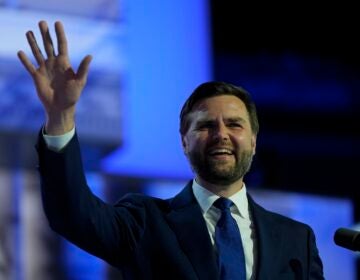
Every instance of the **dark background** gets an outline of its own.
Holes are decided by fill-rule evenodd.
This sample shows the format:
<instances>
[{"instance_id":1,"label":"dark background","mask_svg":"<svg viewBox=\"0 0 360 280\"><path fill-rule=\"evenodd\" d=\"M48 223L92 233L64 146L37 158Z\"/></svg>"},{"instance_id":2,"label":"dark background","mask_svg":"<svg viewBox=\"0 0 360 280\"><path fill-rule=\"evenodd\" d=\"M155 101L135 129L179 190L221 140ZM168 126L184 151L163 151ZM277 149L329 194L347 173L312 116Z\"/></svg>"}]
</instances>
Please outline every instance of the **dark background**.
<instances>
[{"instance_id":1,"label":"dark background","mask_svg":"<svg viewBox=\"0 0 360 280\"><path fill-rule=\"evenodd\" d=\"M257 104L260 123L258 150L253 171L262 174L253 179L270 188L302 191L319 194L359 198L357 174L359 154L359 90L360 64L358 32L359 18L352 15L356 8L344 4L324 7L304 6L283 7L265 6L259 3L256 7L250 7L230 1L211 1L212 35L213 40L214 74L216 79L231 82L245 87L252 93ZM346 101L338 106L338 98L332 98L341 94ZM269 96L274 96L269 103ZM274 83L268 83L271 78ZM341 93L336 92L341 88Z\"/></svg>"},{"instance_id":2,"label":"dark background","mask_svg":"<svg viewBox=\"0 0 360 280\"><path fill-rule=\"evenodd\" d=\"M360 18L356 15L357 11L356 5L343 2L327 3L323 6L303 3L299 4L291 3L291 6L272 4L256 3L251 6L242 4L237 1L219 1L211 0L211 10L213 42L216 53L228 52L246 54L252 54L262 52L282 53L290 50L302 55L313 55L328 58L338 58L359 70L360 58L358 54L360 44L358 38L358 33Z\"/></svg>"}]
</instances>

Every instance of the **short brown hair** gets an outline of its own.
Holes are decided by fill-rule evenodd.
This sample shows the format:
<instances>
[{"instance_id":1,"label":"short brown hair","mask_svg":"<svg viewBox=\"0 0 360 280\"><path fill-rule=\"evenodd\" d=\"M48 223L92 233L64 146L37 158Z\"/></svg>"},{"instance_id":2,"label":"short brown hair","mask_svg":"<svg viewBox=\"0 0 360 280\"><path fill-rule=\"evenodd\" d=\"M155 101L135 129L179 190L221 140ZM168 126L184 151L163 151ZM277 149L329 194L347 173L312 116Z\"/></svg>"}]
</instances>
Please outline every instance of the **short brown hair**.
<instances>
[{"instance_id":1,"label":"short brown hair","mask_svg":"<svg viewBox=\"0 0 360 280\"><path fill-rule=\"evenodd\" d=\"M251 129L256 136L259 130L259 126L256 108L255 104L252 99L250 95L246 90L241 87L230 84L225 82L211 81L199 85L192 93L188 98L184 104L181 110L180 117L180 132L183 136L187 131L189 127L187 116L192 110L195 104L204 99L216 96L225 95L232 95L237 97L244 103L249 115Z\"/></svg>"}]
</instances>

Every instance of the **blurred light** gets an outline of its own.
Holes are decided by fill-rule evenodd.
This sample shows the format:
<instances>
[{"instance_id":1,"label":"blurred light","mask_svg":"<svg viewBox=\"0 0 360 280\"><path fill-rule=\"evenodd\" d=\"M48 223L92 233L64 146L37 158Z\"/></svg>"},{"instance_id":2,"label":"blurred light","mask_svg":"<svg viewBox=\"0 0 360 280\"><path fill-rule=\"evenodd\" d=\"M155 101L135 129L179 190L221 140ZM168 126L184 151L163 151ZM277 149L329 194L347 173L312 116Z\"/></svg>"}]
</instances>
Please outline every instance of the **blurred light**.
<instances>
[{"instance_id":1,"label":"blurred light","mask_svg":"<svg viewBox=\"0 0 360 280\"><path fill-rule=\"evenodd\" d=\"M143 193L149 196L155 197L157 198L166 199L171 198L175 196L185 187L187 182L186 181L182 182L164 181L151 181L153 182L146 183L143 188Z\"/></svg>"},{"instance_id":2,"label":"blurred light","mask_svg":"<svg viewBox=\"0 0 360 280\"><path fill-rule=\"evenodd\" d=\"M103 171L128 176L178 178L183 179L192 176L181 147L181 140L178 132L179 126L179 115L181 107L188 95L201 83L210 79L212 75L212 69L210 61L210 25L208 1L156 1L151 2L138 0L127 2L128 46L128 74L124 91L123 101L121 110L124 117L122 125L123 146L103 160Z\"/></svg>"}]
</instances>

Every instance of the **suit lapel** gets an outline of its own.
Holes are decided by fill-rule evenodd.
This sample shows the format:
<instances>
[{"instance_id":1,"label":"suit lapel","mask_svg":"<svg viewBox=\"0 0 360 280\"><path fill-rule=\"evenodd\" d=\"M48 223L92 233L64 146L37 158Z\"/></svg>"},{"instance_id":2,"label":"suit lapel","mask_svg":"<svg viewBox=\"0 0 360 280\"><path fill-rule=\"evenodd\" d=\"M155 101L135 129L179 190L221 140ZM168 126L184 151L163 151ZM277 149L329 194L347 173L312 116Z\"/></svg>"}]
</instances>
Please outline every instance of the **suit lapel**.
<instances>
[{"instance_id":1,"label":"suit lapel","mask_svg":"<svg viewBox=\"0 0 360 280\"><path fill-rule=\"evenodd\" d=\"M191 182L183 189L184 190L171 200L172 211L168 214L167 218L179 241L185 253L188 257L194 268L200 280L201 279L218 279L218 273L215 256L205 221L202 215L201 210L192 192Z\"/></svg>"},{"instance_id":2,"label":"suit lapel","mask_svg":"<svg viewBox=\"0 0 360 280\"><path fill-rule=\"evenodd\" d=\"M216 257L211 242L205 221L202 215L201 210L193 194L190 182L179 194L172 199L170 203L172 210L167 216L169 224L174 231L177 237L179 242L194 268L199 278L213 280L218 279L219 274L216 262ZM283 240L279 229L273 221L273 216L263 208L254 202L252 198L248 195L249 204L250 210L255 227L257 238L256 279L274 279L278 270L279 259L281 259L280 252L282 252Z\"/></svg>"},{"instance_id":3,"label":"suit lapel","mask_svg":"<svg viewBox=\"0 0 360 280\"><path fill-rule=\"evenodd\" d=\"M263 208L254 202L252 198L248 195L250 209L255 227L257 239L257 260L256 265L257 275L256 279L274 279L274 274L277 270L278 264L280 257L280 252L282 252L283 241L280 231L272 220L272 216Z\"/></svg>"}]
</instances>

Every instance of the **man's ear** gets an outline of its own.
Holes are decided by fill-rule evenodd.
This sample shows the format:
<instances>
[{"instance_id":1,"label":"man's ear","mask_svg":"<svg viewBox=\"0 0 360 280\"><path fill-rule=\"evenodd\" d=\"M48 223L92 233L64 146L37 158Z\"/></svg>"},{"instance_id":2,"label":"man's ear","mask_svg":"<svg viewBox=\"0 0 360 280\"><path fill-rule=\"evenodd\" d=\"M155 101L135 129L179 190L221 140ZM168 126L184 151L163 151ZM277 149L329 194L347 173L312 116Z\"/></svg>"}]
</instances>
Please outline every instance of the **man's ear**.
<instances>
[{"instance_id":1,"label":"man's ear","mask_svg":"<svg viewBox=\"0 0 360 280\"><path fill-rule=\"evenodd\" d=\"M183 151L186 156L187 152L187 148L188 146L187 144L187 140L185 135L181 135L181 140Z\"/></svg>"},{"instance_id":2,"label":"man's ear","mask_svg":"<svg viewBox=\"0 0 360 280\"><path fill-rule=\"evenodd\" d=\"M252 155L255 155L256 151L256 144L257 136L254 134L252 134L251 141L252 151Z\"/></svg>"}]
</instances>

